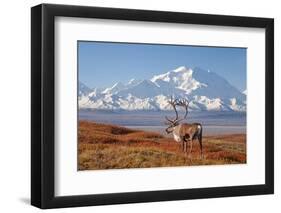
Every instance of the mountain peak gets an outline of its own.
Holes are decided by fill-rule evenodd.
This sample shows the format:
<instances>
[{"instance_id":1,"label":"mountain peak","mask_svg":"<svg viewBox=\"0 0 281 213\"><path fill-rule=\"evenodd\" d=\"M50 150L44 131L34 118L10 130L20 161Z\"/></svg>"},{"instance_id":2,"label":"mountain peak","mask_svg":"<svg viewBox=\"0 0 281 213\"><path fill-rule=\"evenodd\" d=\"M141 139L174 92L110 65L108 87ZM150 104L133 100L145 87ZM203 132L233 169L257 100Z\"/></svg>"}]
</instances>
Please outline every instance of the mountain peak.
<instances>
[{"instance_id":1,"label":"mountain peak","mask_svg":"<svg viewBox=\"0 0 281 213\"><path fill-rule=\"evenodd\" d=\"M151 79L152 82L155 82L160 80L168 82L175 81L180 78L182 79L192 75L192 70L183 66L181 66L175 69L162 74L153 76Z\"/></svg>"},{"instance_id":2,"label":"mountain peak","mask_svg":"<svg viewBox=\"0 0 281 213\"><path fill-rule=\"evenodd\" d=\"M84 96L88 95L91 91L91 89L86 85L80 81L79 82L79 96L83 96L84 94Z\"/></svg>"},{"instance_id":3,"label":"mountain peak","mask_svg":"<svg viewBox=\"0 0 281 213\"><path fill-rule=\"evenodd\" d=\"M154 83L150 80L145 80L147 79L140 81L139 84L145 84L150 85L154 85Z\"/></svg>"},{"instance_id":4,"label":"mountain peak","mask_svg":"<svg viewBox=\"0 0 281 213\"><path fill-rule=\"evenodd\" d=\"M123 87L124 86L123 83L119 82L118 82L114 84L111 88L119 87Z\"/></svg>"},{"instance_id":5,"label":"mountain peak","mask_svg":"<svg viewBox=\"0 0 281 213\"><path fill-rule=\"evenodd\" d=\"M124 84L120 82L115 83L112 87L106 89L101 93L114 93L118 91L123 89L124 88L125 88Z\"/></svg>"},{"instance_id":6,"label":"mountain peak","mask_svg":"<svg viewBox=\"0 0 281 213\"><path fill-rule=\"evenodd\" d=\"M132 79L127 82L129 83L126 83L127 88L128 87L131 87L136 85L140 83L141 81L142 80L138 80L133 78Z\"/></svg>"},{"instance_id":7,"label":"mountain peak","mask_svg":"<svg viewBox=\"0 0 281 213\"><path fill-rule=\"evenodd\" d=\"M135 82L137 80L133 78L129 80L128 84L131 84Z\"/></svg>"},{"instance_id":8,"label":"mountain peak","mask_svg":"<svg viewBox=\"0 0 281 213\"><path fill-rule=\"evenodd\" d=\"M173 70L173 72L183 72L188 70L185 66L181 66Z\"/></svg>"}]
</instances>

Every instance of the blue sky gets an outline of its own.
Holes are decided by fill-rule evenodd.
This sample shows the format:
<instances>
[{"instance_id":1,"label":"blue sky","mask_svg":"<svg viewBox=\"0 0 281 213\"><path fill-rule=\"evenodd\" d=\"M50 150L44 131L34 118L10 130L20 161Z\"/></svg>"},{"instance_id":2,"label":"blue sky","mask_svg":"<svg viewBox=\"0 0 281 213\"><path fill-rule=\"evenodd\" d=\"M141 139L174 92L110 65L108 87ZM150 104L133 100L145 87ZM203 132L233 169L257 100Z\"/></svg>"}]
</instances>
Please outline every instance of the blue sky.
<instances>
[{"instance_id":1,"label":"blue sky","mask_svg":"<svg viewBox=\"0 0 281 213\"><path fill-rule=\"evenodd\" d=\"M198 67L215 72L223 77L240 90L242 91L246 89L246 48L224 48L212 47L190 46L168 45L142 44L117 43L107 42L94 42L78 41L78 70L79 80L91 88L112 86L115 82L120 82L127 83L131 78L140 79L149 79L155 75L164 73L180 66L185 66L191 68Z\"/></svg>"}]
</instances>

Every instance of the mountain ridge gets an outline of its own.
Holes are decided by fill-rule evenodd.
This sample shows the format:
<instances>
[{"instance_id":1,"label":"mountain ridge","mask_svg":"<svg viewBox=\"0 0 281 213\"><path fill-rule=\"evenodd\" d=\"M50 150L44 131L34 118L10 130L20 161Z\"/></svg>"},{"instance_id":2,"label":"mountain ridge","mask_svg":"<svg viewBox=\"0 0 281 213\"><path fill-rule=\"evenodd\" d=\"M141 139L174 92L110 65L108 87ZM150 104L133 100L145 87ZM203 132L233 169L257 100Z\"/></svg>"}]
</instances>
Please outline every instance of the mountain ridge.
<instances>
[{"instance_id":1,"label":"mountain ridge","mask_svg":"<svg viewBox=\"0 0 281 213\"><path fill-rule=\"evenodd\" d=\"M246 111L246 94L242 93L225 79L214 72L196 67L192 69L182 66L172 70L171 70L162 74L152 76L152 78L140 80L132 79L127 83L117 82L111 87L101 90L97 89L89 91L87 86L81 82L79 82L79 109L124 110L172 110L171 106L169 106L168 101L171 96L178 98L187 98L190 103L190 110L205 111Z\"/></svg>"}]
</instances>

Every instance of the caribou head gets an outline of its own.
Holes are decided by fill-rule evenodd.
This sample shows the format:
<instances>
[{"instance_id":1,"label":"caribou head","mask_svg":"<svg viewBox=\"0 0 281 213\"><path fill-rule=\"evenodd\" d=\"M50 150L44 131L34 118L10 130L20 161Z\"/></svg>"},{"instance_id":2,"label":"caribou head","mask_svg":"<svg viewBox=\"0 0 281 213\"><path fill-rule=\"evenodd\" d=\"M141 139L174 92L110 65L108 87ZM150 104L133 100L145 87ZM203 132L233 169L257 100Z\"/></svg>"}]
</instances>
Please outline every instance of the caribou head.
<instances>
[{"instance_id":1,"label":"caribou head","mask_svg":"<svg viewBox=\"0 0 281 213\"><path fill-rule=\"evenodd\" d=\"M173 132L175 127L179 125L182 120L186 119L188 113L188 109L189 101L188 103L187 99L173 99L171 96L171 98L168 102L173 108L175 112L176 115L174 119L171 119L166 116L165 117L167 121L166 124L169 126L166 129L167 134L169 134ZM176 106L181 106L185 108L185 113L183 117L184 118L179 118Z\"/></svg>"}]
</instances>

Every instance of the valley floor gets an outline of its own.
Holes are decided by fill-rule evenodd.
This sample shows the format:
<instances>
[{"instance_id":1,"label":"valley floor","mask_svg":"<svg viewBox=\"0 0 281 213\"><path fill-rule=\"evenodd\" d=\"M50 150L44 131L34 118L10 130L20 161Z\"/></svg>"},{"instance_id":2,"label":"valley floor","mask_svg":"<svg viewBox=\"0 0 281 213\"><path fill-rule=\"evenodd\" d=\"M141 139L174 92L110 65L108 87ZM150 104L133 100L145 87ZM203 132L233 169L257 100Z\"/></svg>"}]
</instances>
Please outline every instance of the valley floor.
<instances>
[{"instance_id":1,"label":"valley floor","mask_svg":"<svg viewBox=\"0 0 281 213\"><path fill-rule=\"evenodd\" d=\"M116 169L127 168L139 168L162 167L205 165L240 164L246 163L246 134L238 134L214 136L203 137L203 157L201 160L198 140L194 140L192 152L191 156L189 157L181 151L180 144L175 142L172 138L168 138L158 133L136 130L118 126L84 121L79 121L78 146L78 170Z\"/></svg>"}]
</instances>

